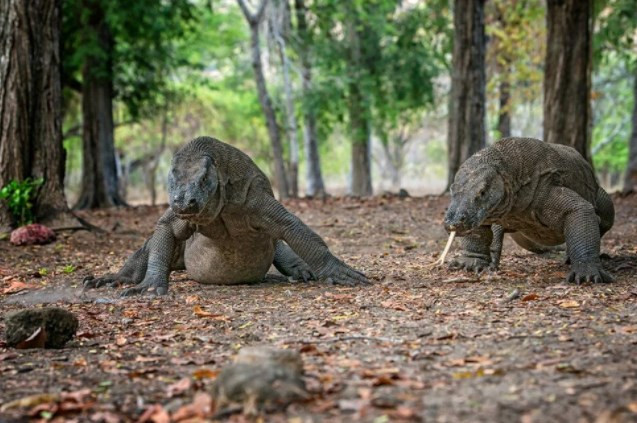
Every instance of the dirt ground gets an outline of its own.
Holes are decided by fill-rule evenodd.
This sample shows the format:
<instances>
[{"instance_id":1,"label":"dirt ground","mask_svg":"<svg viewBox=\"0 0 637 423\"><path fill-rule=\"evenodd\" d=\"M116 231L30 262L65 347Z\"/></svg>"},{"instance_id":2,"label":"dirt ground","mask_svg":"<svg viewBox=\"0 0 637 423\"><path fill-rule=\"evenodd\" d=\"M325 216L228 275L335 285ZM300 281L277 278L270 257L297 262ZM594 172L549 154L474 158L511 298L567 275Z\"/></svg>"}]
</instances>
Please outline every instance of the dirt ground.
<instances>
[{"instance_id":1,"label":"dirt ground","mask_svg":"<svg viewBox=\"0 0 637 423\"><path fill-rule=\"evenodd\" d=\"M108 231L102 234L83 231L62 234L56 243L40 247L14 247L0 240L1 313L50 302L76 313L81 322L77 337L61 350L14 350L0 343L0 422L37 418L49 420L106 422L210 420L214 413L207 396L216 374L245 346L267 344L299 351L304 361L305 380L312 395L308 402L293 404L283 412L267 414L256 420L281 422L394 421L456 422L637 422L637 196L616 199L616 225L603 239L604 264L618 279L613 284L576 286L562 282L567 272L562 252L542 257L523 251L507 239L500 271L479 276L426 267L438 257L447 239L441 221L449 198L416 198L330 199L326 202L297 200L285 204L323 237L334 253L371 277L373 286L351 288L287 281L273 271L263 284L232 286L203 286L189 280L185 273L173 273L168 297L118 299L116 288L81 292L82 278L117 270L128 255L142 245L164 208L142 207L90 212L82 216ZM236 414L225 418L238 423L249 418ZM0 323L0 337L4 337L4 323Z\"/></svg>"}]
</instances>

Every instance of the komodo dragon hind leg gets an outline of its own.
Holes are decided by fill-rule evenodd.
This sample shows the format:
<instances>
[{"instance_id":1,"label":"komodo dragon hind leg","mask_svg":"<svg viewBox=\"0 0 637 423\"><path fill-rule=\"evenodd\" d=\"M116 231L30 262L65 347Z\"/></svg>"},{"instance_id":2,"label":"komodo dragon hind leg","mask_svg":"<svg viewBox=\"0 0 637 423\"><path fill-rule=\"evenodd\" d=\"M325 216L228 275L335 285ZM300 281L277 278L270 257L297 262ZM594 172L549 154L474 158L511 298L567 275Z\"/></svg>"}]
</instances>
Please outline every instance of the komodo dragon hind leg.
<instances>
[{"instance_id":1,"label":"komodo dragon hind leg","mask_svg":"<svg viewBox=\"0 0 637 423\"><path fill-rule=\"evenodd\" d=\"M312 272L308 264L297 255L294 252L286 243L281 240L276 241L275 253L273 263L277 270L285 276L291 277L295 280L302 280L306 282L310 280L316 280L315 276Z\"/></svg>"},{"instance_id":2,"label":"komodo dragon hind leg","mask_svg":"<svg viewBox=\"0 0 637 423\"><path fill-rule=\"evenodd\" d=\"M86 277L83 282L84 289L106 287L117 287L123 285L136 285L142 282L146 274L149 256L148 249L148 244L149 240L147 240L142 247L129 257L121 269L116 273L107 274L97 278L90 276ZM171 270L185 270L185 265L184 260L185 242L181 242L176 249L171 264Z\"/></svg>"}]
</instances>

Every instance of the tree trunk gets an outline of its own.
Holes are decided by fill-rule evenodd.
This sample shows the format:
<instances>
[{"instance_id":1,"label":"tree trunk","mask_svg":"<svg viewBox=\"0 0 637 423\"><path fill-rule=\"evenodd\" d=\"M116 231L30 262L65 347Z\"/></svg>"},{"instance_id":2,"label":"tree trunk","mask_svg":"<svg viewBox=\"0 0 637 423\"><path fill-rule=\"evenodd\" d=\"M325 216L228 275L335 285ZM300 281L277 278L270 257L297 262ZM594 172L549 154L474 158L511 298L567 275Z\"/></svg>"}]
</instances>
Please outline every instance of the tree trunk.
<instances>
[{"instance_id":1,"label":"tree trunk","mask_svg":"<svg viewBox=\"0 0 637 423\"><path fill-rule=\"evenodd\" d=\"M352 176L350 194L357 197L364 196L370 196L373 194L371 174L370 127L366 111L363 102L363 98L358 85L356 81L350 82L348 110L349 109L350 130L352 137L352 147L351 151L352 169Z\"/></svg>"},{"instance_id":2,"label":"tree trunk","mask_svg":"<svg viewBox=\"0 0 637 423\"><path fill-rule=\"evenodd\" d=\"M289 193L290 197L294 198L298 198L298 176L299 156L298 133L294 104L292 81L290 77L290 65L286 50L286 42L279 28L275 28L275 36L282 66L283 82L285 98L287 125L287 130L290 148L290 152L288 173Z\"/></svg>"},{"instance_id":3,"label":"tree trunk","mask_svg":"<svg viewBox=\"0 0 637 423\"><path fill-rule=\"evenodd\" d=\"M119 192L114 143L112 68L113 39L104 12L99 2L88 0L86 6L90 11L88 26L96 33L98 46L105 57L91 57L87 58L83 68L83 82L82 87L83 151L82 188L75 209L101 208L126 205Z\"/></svg>"},{"instance_id":4,"label":"tree trunk","mask_svg":"<svg viewBox=\"0 0 637 423\"><path fill-rule=\"evenodd\" d=\"M454 0L454 41L452 63L452 79L449 103L448 152L448 189L452 182L458 169L463 162L486 145L485 120L485 87L486 81L485 58L484 0Z\"/></svg>"},{"instance_id":5,"label":"tree trunk","mask_svg":"<svg viewBox=\"0 0 637 423\"><path fill-rule=\"evenodd\" d=\"M632 133L629 142L629 158L626 170L623 189L624 193L628 193L637 191L637 66L634 72L634 87L633 92L634 102L632 114Z\"/></svg>"},{"instance_id":6,"label":"tree trunk","mask_svg":"<svg viewBox=\"0 0 637 423\"><path fill-rule=\"evenodd\" d=\"M371 172L370 130L369 111L364 98L364 94L360 88L361 78L360 73L363 67L359 30L359 22L352 12L347 28L347 34L350 50L348 68L349 76L348 105L350 132L352 138L351 161L351 170L352 174L350 194L354 196L369 196L373 195Z\"/></svg>"},{"instance_id":7,"label":"tree trunk","mask_svg":"<svg viewBox=\"0 0 637 423\"><path fill-rule=\"evenodd\" d=\"M263 70L261 57L259 27L262 20L267 0L261 0L256 13L251 13L243 0L238 0L238 3L249 25L251 34L251 46L252 66L254 71L257 88L258 96L266 121L268 132L272 147L274 163L275 184L280 198L284 199L289 197L289 191L285 168L281 138L280 133L271 99L268 92Z\"/></svg>"},{"instance_id":8,"label":"tree trunk","mask_svg":"<svg viewBox=\"0 0 637 423\"><path fill-rule=\"evenodd\" d=\"M326 193L321 171L317 137L316 118L312 105L306 105L304 112L304 146L306 157L306 195L310 197L324 197ZM295 0L295 9L297 21L297 30L301 42L297 52L300 58L301 64L302 90L304 97L309 97L311 94L312 76L311 71L311 64L309 54L309 46L310 42L306 19L306 9L304 0Z\"/></svg>"},{"instance_id":9,"label":"tree trunk","mask_svg":"<svg viewBox=\"0 0 637 423\"><path fill-rule=\"evenodd\" d=\"M502 79L499 85L499 100L498 123L498 130L500 138L507 138L511 136L511 126L510 103L510 84L508 76L509 69L507 68L502 71Z\"/></svg>"},{"instance_id":10,"label":"tree trunk","mask_svg":"<svg viewBox=\"0 0 637 423\"><path fill-rule=\"evenodd\" d=\"M575 148L592 164L590 150L591 126L591 108L590 101L591 81L593 0L547 0L547 46L544 81L544 117L543 132L545 141L567 145Z\"/></svg>"},{"instance_id":11,"label":"tree trunk","mask_svg":"<svg viewBox=\"0 0 637 423\"><path fill-rule=\"evenodd\" d=\"M61 119L62 103L60 65L60 29L61 21L59 0L2 0L0 4L0 50L3 56L0 60L0 188L12 180L36 179L41 178L45 181L37 191L33 209L36 220L54 227L76 225L79 221L70 213L65 199L63 187L65 157L62 142ZM3 208L0 212L0 227L6 229L14 223L7 209Z\"/></svg>"}]
</instances>

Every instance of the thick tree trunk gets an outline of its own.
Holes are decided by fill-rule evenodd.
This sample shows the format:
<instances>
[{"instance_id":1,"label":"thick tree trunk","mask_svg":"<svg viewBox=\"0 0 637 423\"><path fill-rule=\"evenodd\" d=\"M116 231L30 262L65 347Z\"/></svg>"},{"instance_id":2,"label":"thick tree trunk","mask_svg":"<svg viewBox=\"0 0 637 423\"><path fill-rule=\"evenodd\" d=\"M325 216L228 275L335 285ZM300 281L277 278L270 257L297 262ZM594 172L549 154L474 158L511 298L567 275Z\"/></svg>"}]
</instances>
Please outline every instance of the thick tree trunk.
<instances>
[{"instance_id":1,"label":"thick tree trunk","mask_svg":"<svg viewBox=\"0 0 637 423\"><path fill-rule=\"evenodd\" d=\"M244 0L238 0L238 3L249 25L251 34L251 46L252 66L254 71L259 101L266 120L266 124L272 148L274 163L275 185L280 198L289 198L289 191L285 168L285 164L283 156L283 150L280 133L271 99L268 92L263 70L261 58L260 41L260 33L259 29L263 16L267 0L261 0L258 8L255 14L250 12Z\"/></svg>"},{"instance_id":2,"label":"thick tree trunk","mask_svg":"<svg viewBox=\"0 0 637 423\"><path fill-rule=\"evenodd\" d=\"M107 58L89 57L84 65L83 72L82 98L83 140L83 160L82 187L75 209L101 208L126 205L119 191L114 142L112 70L112 63L113 39L103 10L98 2L88 1L86 7L90 9L89 26L96 32L98 45Z\"/></svg>"},{"instance_id":3,"label":"thick tree trunk","mask_svg":"<svg viewBox=\"0 0 637 423\"><path fill-rule=\"evenodd\" d=\"M34 215L36 220L55 227L79 224L70 212L65 199L63 187L65 157L62 143L61 120L62 102L60 64L60 2L56 0L2 0L0 4L0 100L0 188L12 180L23 180L30 177L36 179L41 178L45 181L37 191L34 206ZM3 208L0 212L0 227L6 229L14 223L7 209Z\"/></svg>"},{"instance_id":4,"label":"thick tree trunk","mask_svg":"<svg viewBox=\"0 0 637 423\"><path fill-rule=\"evenodd\" d=\"M637 191L637 66L634 72L634 88L633 90L634 102L632 114L632 133L629 142L629 158L626 170L623 189L624 193L628 193Z\"/></svg>"},{"instance_id":5,"label":"thick tree trunk","mask_svg":"<svg viewBox=\"0 0 637 423\"><path fill-rule=\"evenodd\" d=\"M320 158L318 147L316 119L312 106L306 106L304 112L304 146L306 157L306 195L310 197L324 197L326 193L321 171ZM306 9L304 0L295 0L295 9L297 20L297 27L298 33L301 43L297 51L299 55L301 63L302 89L304 97L310 96L312 81L311 64L309 54L309 34L307 29L306 14Z\"/></svg>"},{"instance_id":6,"label":"thick tree trunk","mask_svg":"<svg viewBox=\"0 0 637 423\"><path fill-rule=\"evenodd\" d=\"M365 98L360 86L360 73L363 68L359 29L359 24L353 12L347 28L347 35L350 49L348 66L349 78L348 106L350 133L352 138L351 161L351 185L350 194L354 196L369 196L373 194L371 170L371 162L370 139L371 135L368 106L366 106Z\"/></svg>"},{"instance_id":7,"label":"thick tree trunk","mask_svg":"<svg viewBox=\"0 0 637 423\"><path fill-rule=\"evenodd\" d=\"M452 80L449 104L448 151L448 187L450 186L460 166L467 158L486 146L485 119L485 87L486 81L485 58L484 0L454 0L454 42L452 62Z\"/></svg>"},{"instance_id":8,"label":"thick tree trunk","mask_svg":"<svg viewBox=\"0 0 637 423\"><path fill-rule=\"evenodd\" d=\"M567 145L575 148L591 163L590 145L591 129L591 107L590 102L591 80L593 0L547 0L547 46L544 81L544 117L543 132L545 141Z\"/></svg>"}]
</instances>

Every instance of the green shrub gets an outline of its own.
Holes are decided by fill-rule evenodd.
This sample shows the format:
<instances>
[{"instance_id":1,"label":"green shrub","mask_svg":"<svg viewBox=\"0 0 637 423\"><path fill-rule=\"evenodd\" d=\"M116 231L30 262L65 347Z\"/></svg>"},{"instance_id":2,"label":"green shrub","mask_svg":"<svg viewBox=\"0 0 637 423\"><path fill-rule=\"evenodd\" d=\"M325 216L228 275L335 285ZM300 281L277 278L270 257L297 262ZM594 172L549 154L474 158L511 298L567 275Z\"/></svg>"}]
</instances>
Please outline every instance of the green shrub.
<instances>
[{"instance_id":1,"label":"green shrub","mask_svg":"<svg viewBox=\"0 0 637 423\"><path fill-rule=\"evenodd\" d=\"M0 190L0 199L5 200L14 219L20 227L33 222L33 201L36 193L36 189L43 184L43 178L35 179L28 178L22 181L12 180Z\"/></svg>"}]
</instances>

